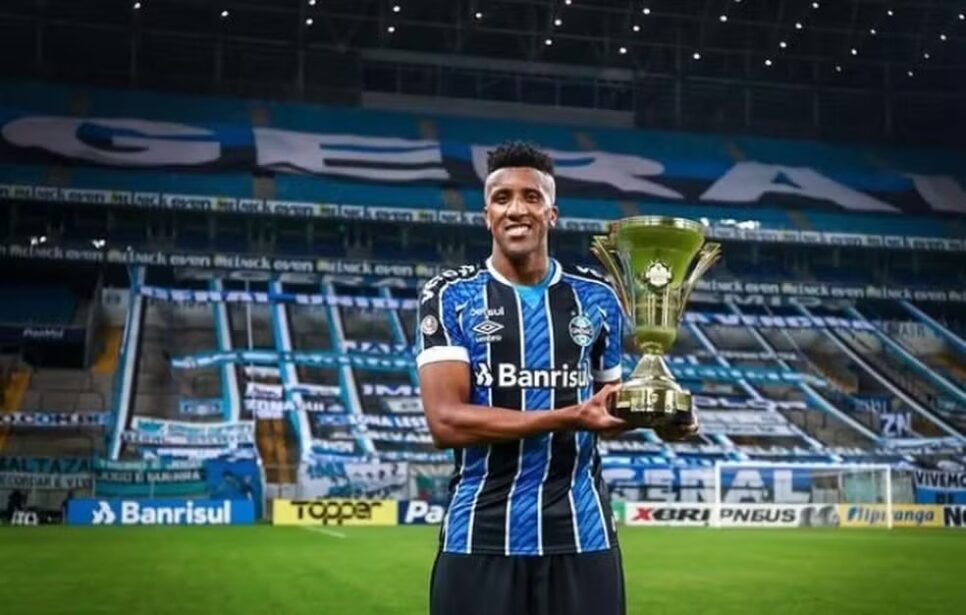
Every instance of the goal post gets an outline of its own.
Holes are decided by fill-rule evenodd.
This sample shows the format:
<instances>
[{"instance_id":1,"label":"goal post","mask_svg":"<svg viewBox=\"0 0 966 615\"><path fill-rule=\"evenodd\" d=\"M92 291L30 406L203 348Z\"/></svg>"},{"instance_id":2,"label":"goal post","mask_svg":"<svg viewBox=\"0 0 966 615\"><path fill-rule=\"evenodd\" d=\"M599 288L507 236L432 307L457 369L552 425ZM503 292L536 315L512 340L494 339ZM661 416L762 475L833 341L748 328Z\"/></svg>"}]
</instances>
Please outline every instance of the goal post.
<instances>
[{"instance_id":1,"label":"goal post","mask_svg":"<svg viewBox=\"0 0 966 615\"><path fill-rule=\"evenodd\" d=\"M710 525L717 527L870 527L893 528L894 516L890 466L883 464L862 464L749 461L716 461L714 468L714 495Z\"/></svg>"}]
</instances>

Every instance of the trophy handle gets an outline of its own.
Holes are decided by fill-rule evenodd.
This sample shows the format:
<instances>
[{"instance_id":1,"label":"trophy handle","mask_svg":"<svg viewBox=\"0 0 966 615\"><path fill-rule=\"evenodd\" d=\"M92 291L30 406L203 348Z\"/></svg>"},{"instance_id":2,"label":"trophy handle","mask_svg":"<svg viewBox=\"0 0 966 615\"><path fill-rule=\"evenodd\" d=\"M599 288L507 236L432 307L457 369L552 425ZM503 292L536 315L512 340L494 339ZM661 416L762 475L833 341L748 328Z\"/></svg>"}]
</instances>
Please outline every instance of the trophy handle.
<instances>
[{"instance_id":1,"label":"trophy handle","mask_svg":"<svg viewBox=\"0 0 966 615\"><path fill-rule=\"evenodd\" d=\"M698 281L721 257L721 245L718 243L711 242L705 244L699 252L697 263L683 285L682 311Z\"/></svg>"},{"instance_id":2,"label":"trophy handle","mask_svg":"<svg viewBox=\"0 0 966 615\"><path fill-rule=\"evenodd\" d=\"M616 248L610 236L593 236L590 251L597 258L612 278L615 289L622 308L628 317L632 317L632 303L622 276L622 271L615 256Z\"/></svg>"}]
</instances>

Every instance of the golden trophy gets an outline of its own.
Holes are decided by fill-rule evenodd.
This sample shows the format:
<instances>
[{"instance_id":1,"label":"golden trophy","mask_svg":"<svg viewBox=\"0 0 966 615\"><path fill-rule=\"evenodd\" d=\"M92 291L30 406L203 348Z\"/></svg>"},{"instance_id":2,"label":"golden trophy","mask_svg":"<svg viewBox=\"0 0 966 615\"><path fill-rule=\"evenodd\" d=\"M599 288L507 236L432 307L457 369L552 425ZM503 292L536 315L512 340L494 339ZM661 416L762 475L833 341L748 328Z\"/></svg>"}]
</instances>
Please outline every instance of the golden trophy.
<instances>
[{"instance_id":1,"label":"golden trophy","mask_svg":"<svg viewBox=\"0 0 966 615\"><path fill-rule=\"evenodd\" d=\"M609 235L593 236L591 251L601 262L612 278L622 308L633 325L635 346L643 354L641 359L617 396L612 413L635 427L659 428L674 422L688 423L692 420L692 396L675 381L663 358L675 341L686 303L698 280L721 257L720 243L705 243L705 229L702 224L688 219L656 216L637 216L611 223Z\"/></svg>"}]
</instances>

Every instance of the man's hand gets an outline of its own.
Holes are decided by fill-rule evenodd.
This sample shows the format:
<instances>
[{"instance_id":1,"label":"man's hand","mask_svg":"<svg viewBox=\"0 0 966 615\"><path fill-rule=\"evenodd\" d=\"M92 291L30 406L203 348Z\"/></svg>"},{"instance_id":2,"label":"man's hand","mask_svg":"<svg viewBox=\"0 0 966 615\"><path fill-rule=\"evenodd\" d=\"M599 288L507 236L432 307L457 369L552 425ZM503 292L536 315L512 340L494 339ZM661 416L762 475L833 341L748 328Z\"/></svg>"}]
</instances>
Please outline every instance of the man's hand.
<instances>
[{"instance_id":1,"label":"man's hand","mask_svg":"<svg viewBox=\"0 0 966 615\"><path fill-rule=\"evenodd\" d=\"M574 428L582 430L596 432L617 432L629 428L625 421L611 414L609 410L612 406L613 397L618 393L621 387L619 383L604 385L592 398L576 407L574 418Z\"/></svg>"},{"instance_id":2,"label":"man's hand","mask_svg":"<svg viewBox=\"0 0 966 615\"><path fill-rule=\"evenodd\" d=\"M683 440L697 433L699 426L696 413L692 412L687 415L688 420L684 422L675 421L654 429L655 431L662 440L670 442Z\"/></svg>"}]
</instances>

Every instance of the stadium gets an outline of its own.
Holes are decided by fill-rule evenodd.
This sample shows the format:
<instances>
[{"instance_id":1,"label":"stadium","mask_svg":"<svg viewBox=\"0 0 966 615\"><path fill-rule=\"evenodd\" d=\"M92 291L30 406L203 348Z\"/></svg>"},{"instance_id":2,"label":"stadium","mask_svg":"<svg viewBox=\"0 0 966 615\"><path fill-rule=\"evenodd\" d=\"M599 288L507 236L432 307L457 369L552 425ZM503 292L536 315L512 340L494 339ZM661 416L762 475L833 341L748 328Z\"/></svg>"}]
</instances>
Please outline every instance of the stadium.
<instances>
[{"instance_id":1,"label":"stadium","mask_svg":"<svg viewBox=\"0 0 966 615\"><path fill-rule=\"evenodd\" d=\"M433 562L467 458L432 434L416 357L437 327L421 316L428 297L489 257L495 245L484 210L489 154L502 143L525 141L553 160L558 217L548 237L550 256L587 277L611 273L590 248L620 220L682 219L722 255L685 293L664 358L668 375L689 392L700 430L682 439L664 438L656 428L627 430L597 439L586 481L603 483L608 500L587 505L620 539L628 613L952 613L966 598L959 571L966 551L966 373L966 1L893 0L8 0L0 9L0 613L427 613ZM534 368L521 358L512 370L475 371L475 382L538 389L583 382L584 372ZM504 313L485 302L476 331L487 345L499 341ZM642 346L628 334L615 359L626 382L641 361ZM570 501L579 553L578 503Z\"/></svg>"}]
</instances>

